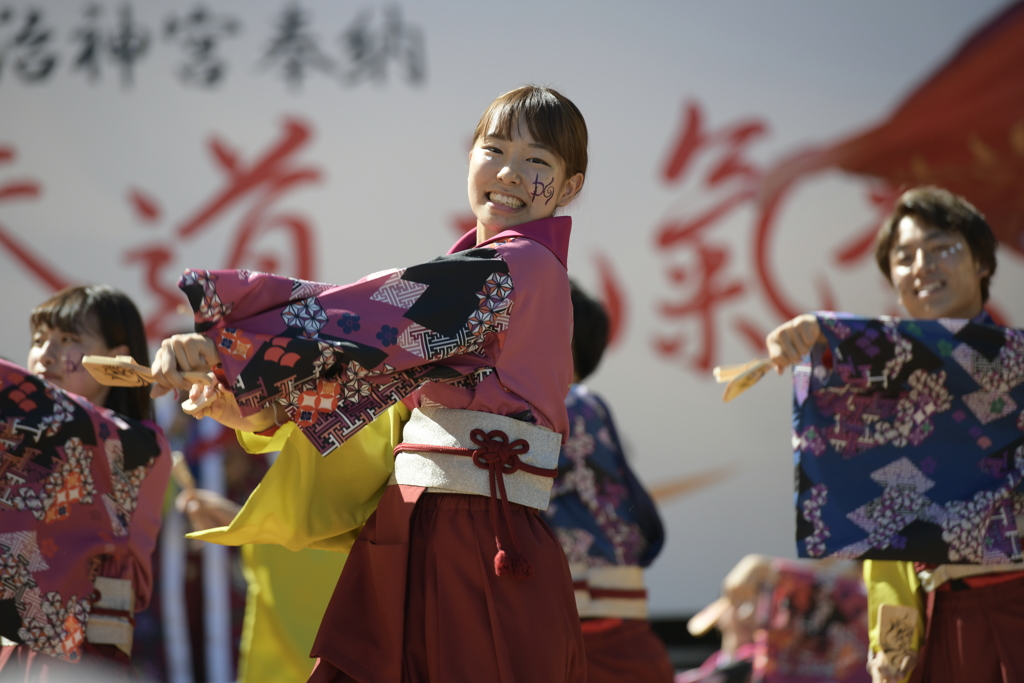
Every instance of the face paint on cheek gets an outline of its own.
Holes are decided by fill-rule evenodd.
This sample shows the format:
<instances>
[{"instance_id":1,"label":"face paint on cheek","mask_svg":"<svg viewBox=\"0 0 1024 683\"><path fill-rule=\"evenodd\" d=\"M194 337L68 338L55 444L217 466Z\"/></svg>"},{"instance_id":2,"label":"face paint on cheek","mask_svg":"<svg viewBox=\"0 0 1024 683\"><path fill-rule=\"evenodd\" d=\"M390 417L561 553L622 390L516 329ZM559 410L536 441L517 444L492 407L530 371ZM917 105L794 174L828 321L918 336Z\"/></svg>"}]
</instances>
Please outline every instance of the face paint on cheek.
<instances>
[{"instance_id":1,"label":"face paint on cheek","mask_svg":"<svg viewBox=\"0 0 1024 683\"><path fill-rule=\"evenodd\" d=\"M82 371L83 369L81 361L85 354L81 352L72 351L65 357L64 368L65 375Z\"/></svg>"},{"instance_id":2,"label":"face paint on cheek","mask_svg":"<svg viewBox=\"0 0 1024 683\"><path fill-rule=\"evenodd\" d=\"M943 259L947 259L956 255L963 250L963 243L958 242L951 246L947 247L943 249L939 252L938 256Z\"/></svg>"},{"instance_id":3,"label":"face paint on cheek","mask_svg":"<svg viewBox=\"0 0 1024 683\"><path fill-rule=\"evenodd\" d=\"M537 174L533 183L533 189L530 193L533 201L538 197L542 196L545 197L545 204L546 206L554 195L554 186L553 188L554 177L551 178L546 184L540 181L539 174Z\"/></svg>"}]
</instances>

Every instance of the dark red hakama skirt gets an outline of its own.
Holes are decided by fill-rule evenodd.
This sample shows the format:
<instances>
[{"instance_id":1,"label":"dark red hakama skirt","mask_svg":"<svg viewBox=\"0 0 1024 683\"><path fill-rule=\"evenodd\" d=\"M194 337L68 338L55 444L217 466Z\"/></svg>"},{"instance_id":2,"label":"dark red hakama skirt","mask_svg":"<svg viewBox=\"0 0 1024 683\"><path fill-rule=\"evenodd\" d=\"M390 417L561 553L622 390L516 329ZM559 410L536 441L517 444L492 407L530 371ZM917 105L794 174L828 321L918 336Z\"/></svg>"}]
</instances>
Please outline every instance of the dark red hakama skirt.
<instances>
[{"instance_id":1,"label":"dark red hakama skirt","mask_svg":"<svg viewBox=\"0 0 1024 683\"><path fill-rule=\"evenodd\" d=\"M673 683L675 675L674 669L663 642L653 631L646 620L619 619L598 619L583 621L582 626L587 655L587 683Z\"/></svg>"},{"instance_id":2,"label":"dark red hakama skirt","mask_svg":"<svg viewBox=\"0 0 1024 683\"><path fill-rule=\"evenodd\" d=\"M966 681L973 683L1012 683L1024 681L1024 648L1020 642L1024 633L1024 578L986 586L957 591L937 590L929 595L930 604L926 640L920 654L920 660L911 677L910 682L955 683Z\"/></svg>"},{"instance_id":3,"label":"dark red hakama skirt","mask_svg":"<svg viewBox=\"0 0 1024 683\"><path fill-rule=\"evenodd\" d=\"M320 659L309 679L310 683L404 683L480 681L507 683L586 683L586 655L569 570L561 547L537 510L511 503L509 520L522 553L534 566L534 577L524 580L495 575L494 558L497 551L488 496L425 493L422 487L390 485L355 543L323 619L311 653ZM498 522L503 544L507 547L507 520L499 505Z\"/></svg>"}]
</instances>

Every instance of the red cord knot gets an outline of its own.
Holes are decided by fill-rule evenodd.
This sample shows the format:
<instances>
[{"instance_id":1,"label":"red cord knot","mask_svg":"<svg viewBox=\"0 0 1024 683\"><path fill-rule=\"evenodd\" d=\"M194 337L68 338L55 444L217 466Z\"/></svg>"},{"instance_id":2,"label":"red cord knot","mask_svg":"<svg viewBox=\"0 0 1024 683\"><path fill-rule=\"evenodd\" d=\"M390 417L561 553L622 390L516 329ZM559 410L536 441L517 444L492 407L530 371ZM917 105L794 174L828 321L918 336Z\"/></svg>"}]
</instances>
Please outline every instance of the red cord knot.
<instances>
[{"instance_id":1,"label":"red cord knot","mask_svg":"<svg viewBox=\"0 0 1024 683\"><path fill-rule=\"evenodd\" d=\"M497 550L494 560L495 572L498 576L508 576L521 580L530 578L534 572L533 566L520 550L511 521L509 502L504 483L504 475L522 471L530 474L551 478L556 478L559 470L542 468L523 462L519 457L529 452L530 448L528 441L524 439L510 440L507 434L500 430L486 431L478 428L471 431L470 438L477 448L473 450L466 448L402 442L394 450L396 457L400 452L413 451L431 452L470 457L477 467L489 472L490 512ZM506 520L506 528L512 543L512 548L509 552L503 548L498 530L497 510L499 496Z\"/></svg>"},{"instance_id":2,"label":"red cord knot","mask_svg":"<svg viewBox=\"0 0 1024 683\"><path fill-rule=\"evenodd\" d=\"M495 575L500 576L508 575L517 580L523 580L531 578L534 572L532 564L521 552L512 526L507 494L504 483L504 475L513 473L521 469L536 469L522 463L519 456L529 452L529 443L522 439L510 442L507 434L500 430L485 432L481 429L473 429L470 435L471 440L479 447L473 452L472 458L477 467L489 470L491 500L490 509L497 550L494 560ZM504 550L498 533L497 506L498 491L506 520L506 527L512 542L512 552Z\"/></svg>"},{"instance_id":3,"label":"red cord knot","mask_svg":"<svg viewBox=\"0 0 1024 683\"><path fill-rule=\"evenodd\" d=\"M501 474L511 474L523 468L523 464L518 456L527 454L530 448L529 444L524 438L509 442L507 434L500 430L496 430L485 433L482 429L474 429L470 435L471 440L478 446L473 455L473 462L482 469L490 469L495 465L500 468Z\"/></svg>"}]
</instances>

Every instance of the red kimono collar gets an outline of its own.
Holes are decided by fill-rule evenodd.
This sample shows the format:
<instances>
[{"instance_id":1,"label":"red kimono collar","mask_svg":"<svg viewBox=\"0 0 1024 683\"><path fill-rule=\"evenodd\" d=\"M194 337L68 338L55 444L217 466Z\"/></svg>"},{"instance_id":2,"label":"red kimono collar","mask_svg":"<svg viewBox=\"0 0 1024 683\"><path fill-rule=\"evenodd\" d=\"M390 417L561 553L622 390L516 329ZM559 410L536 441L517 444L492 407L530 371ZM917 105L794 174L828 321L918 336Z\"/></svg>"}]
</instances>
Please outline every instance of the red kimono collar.
<instances>
[{"instance_id":1,"label":"red kimono collar","mask_svg":"<svg viewBox=\"0 0 1024 683\"><path fill-rule=\"evenodd\" d=\"M512 237L521 237L534 240L548 248L567 269L567 254L571 229L571 218L566 216L559 216L542 219L521 224L500 233L478 245L475 243L476 237L476 231L475 227L461 237L447 253L452 254L472 248L483 246Z\"/></svg>"}]
</instances>

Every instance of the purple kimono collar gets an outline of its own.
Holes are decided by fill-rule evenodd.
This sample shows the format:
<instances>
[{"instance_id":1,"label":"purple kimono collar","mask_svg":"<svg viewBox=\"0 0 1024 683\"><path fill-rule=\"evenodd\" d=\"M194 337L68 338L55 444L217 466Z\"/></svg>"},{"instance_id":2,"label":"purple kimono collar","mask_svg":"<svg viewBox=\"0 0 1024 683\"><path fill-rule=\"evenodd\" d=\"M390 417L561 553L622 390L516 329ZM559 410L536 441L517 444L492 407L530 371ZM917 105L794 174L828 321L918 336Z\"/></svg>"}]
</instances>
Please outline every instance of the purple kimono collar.
<instances>
[{"instance_id":1,"label":"purple kimono collar","mask_svg":"<svg viewBox=\"0 0 1024 683\"><path fill-rule=\"evenodd\" d=\"M475 243L476 235L475 227L461 237L447 253L452 254L472 248L482 246L511 237L522 237L536 241L548 248L567 269L567 256L571 226L571 218L566 216L559 216L542 219L521 224L500 233L478 245Z\"/></svg>"}]
</instances>

